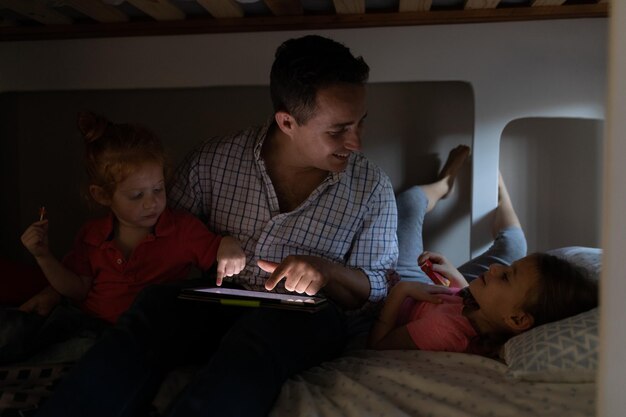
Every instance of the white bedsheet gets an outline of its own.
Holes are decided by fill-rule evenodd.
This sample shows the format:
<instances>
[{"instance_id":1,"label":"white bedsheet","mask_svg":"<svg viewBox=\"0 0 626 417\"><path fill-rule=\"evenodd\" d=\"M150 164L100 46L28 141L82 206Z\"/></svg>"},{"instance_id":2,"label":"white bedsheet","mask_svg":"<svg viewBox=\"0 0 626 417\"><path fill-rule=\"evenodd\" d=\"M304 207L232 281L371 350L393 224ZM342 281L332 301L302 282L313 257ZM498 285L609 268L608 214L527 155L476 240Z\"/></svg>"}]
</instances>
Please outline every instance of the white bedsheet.
<instances>
[{"instance_id":1,"label":"white bedsheet","mask_svg":"<svg viewBox=\"0 0 626 417\"><path fill-rule=\"evenodd\" d=\"M270 417L388 417L421 416L444 417L467 416L475 417L518 416L551 416L586 417L595 415L595 383L536 383L517 380L506 374L506 365L498 361L474 355L458 353L415 351L380 351L358 350L304 372L286 382Z\"/></svg>"}]
</instances>

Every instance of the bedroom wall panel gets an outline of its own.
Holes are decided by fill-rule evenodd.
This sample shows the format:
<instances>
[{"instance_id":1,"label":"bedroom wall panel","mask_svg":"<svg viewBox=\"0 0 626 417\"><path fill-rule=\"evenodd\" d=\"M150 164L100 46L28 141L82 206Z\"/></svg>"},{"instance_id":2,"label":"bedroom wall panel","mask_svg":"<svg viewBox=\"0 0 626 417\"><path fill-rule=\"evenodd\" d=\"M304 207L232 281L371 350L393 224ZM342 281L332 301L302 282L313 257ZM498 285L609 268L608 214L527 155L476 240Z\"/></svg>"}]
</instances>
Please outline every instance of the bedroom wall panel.
<instances>
[{"instance_id":1,"label":"bedroom wall panel","mask_svg":"<svg viewBox=\"0 0 626 417\"><path fill-rule=\"evenodd\" d=\"M222 86L209 88L179 89L53 91L1 94L2 102L14 115L13 143L20 146L7 147L6 157L11 160L15 175L4 180L11 190L21 190L6 208L14 211L1 218L2 229L8 232L2 236L3 253L33 264L33 258L20 246L19 237L25 228L36 219L38 207L47 206L50 222L50 241L56 255L61 256L69 249L75 233L85 219L101 212L90 210L80 197L85 183L82 164L83 143L76 127L76 114L82 110L91 110L102 114L115 121L142 124L154 130L169 150L174 168L188 151L207 138L264 123L272 112L267 86ZM466 82L417 82L413 83L373 83L368 86L369 113L363 140L363 151L389 174L396 190L435 179L450 149L460 143L471 145L474 112L472 90ZM428 218L425 229L426 248L449 254L453 262L460 264L469 256L471 165L468 161L462 172L455 190Z\"/></svg>"},{"instance_id":2,"label":"bedroom wall panel","mask_svg":"<svg viewBox=\"0 0 626 417\"><path fill-rule=\"evenodd\" d=\"M600 247L601 196L602 172L603 121L591 119L551 118L525 118L512 121L505 127L500 144L500 169L506 182L514 205L526 233L529 252L542 251L564 246L579 246Z\"/></svg>"},{"instance_id":3,"label":"bedroom wall panel","mask_svg":"<svg viewBox=\"0 0 626 417\"><path fill-rule=\"evenodd\" d=\"M266 85L275 47L286 39L312 32L331 37L349 46L355 54L364 56L371 68L370 82L460 81L469 83L474 91L475 113L473 148L471 254L481 251L490 241L490 217L497 201L497 174L500 135L509 121L524 117L563 117L604 118L607 19L573 19L541 21L329 30L192 35L164 37L94 39L36 42L0 42L0 56L7 57L0 62L0 91L39 91L52 90L177 88L240 85ZM41 72L41 62L47 63Z\"/></svg>"}]
</instances>

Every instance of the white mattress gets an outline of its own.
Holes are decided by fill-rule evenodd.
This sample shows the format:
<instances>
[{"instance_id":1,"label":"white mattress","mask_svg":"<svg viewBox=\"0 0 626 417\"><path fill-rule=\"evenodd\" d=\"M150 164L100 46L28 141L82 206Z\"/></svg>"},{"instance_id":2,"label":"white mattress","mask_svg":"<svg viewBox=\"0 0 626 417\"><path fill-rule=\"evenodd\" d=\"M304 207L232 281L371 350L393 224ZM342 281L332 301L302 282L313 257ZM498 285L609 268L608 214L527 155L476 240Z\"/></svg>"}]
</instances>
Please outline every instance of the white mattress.
<instances>
[{"instance_id":1,"label":"white mattress","mask_svg":"<svg viewBox=\"0 0 626 417\"><path fill-rule=\"evenodd\" d=\"M551 416L586 417L595 415L595 383L543 383L520 381L506 374L507 366L498 361L471 354L457 353L416 351L381 351L357 350L339 358L308 370L292 378L285 384L270 417L359 417L442 416L446 417L465 416L477 417L486 416Z\"/></svg>"}]
</instances>

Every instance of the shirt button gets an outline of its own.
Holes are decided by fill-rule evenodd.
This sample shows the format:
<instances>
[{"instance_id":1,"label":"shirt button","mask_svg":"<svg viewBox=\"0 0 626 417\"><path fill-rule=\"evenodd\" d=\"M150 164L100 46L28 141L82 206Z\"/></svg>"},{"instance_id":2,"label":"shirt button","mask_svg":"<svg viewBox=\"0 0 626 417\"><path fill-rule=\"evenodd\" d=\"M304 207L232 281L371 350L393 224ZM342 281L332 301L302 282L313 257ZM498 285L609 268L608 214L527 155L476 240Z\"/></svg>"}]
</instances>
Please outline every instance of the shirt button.
<instances>
[{"instance_id":1,"label":"shirt button","mask_svg":"<svg viewBox=\"0 0 626 417\"><path fill-rule=\"evenodd\" d=\"M118 263L116 264L122 264L123 260L120 258L118 258L116 262Z\"/></svg>"}]
</instances>

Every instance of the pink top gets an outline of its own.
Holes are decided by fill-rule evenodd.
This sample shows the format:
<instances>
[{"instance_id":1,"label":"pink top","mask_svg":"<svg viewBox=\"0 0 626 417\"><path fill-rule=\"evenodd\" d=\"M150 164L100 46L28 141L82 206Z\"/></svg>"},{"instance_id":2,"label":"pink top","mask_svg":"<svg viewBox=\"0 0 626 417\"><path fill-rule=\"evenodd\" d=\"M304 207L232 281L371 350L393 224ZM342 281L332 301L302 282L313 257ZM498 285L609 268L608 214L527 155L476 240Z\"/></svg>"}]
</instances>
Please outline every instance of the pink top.
<instances>
[{"instance_id":1,"label":"pink top","mask_svg":"<svg viewBox=\"0 0 626 417\"><path fill-rule=\"evenodd\" d=\"M444 303L438 304L426 302L420 302L408 297L401 306L397 321L398 325L405 325L416 347L421 350L438 351L463 352L467 351L470 341L478 334L470 322L462 313L463 307L463 298L456 295L447 295L439 294Z\"/></svg>"}]
</instances>

